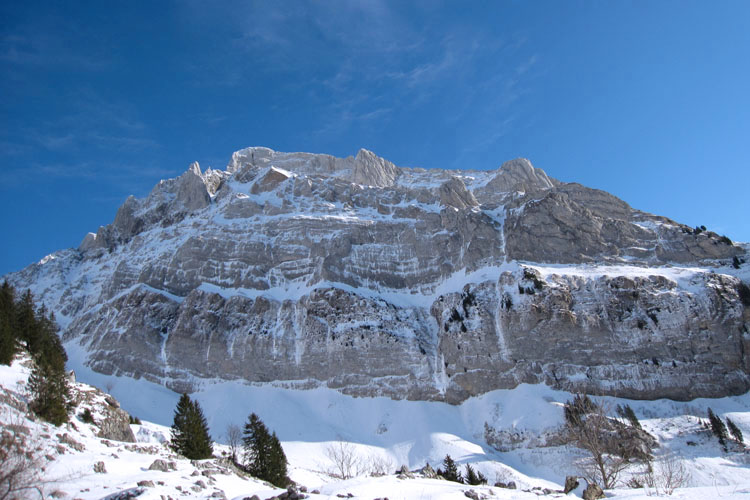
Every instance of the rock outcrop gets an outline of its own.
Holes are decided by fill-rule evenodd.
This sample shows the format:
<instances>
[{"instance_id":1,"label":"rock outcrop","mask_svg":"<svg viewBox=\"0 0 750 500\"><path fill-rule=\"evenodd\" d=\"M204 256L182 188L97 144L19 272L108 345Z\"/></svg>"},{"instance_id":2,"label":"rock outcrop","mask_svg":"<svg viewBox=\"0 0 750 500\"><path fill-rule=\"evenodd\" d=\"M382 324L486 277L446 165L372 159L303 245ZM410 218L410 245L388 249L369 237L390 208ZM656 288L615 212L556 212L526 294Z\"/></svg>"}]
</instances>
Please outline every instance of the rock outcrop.
<instances>
[{"instance_id":1,"label":"rock outcrop","mask_svg":"<svg viewBox=\"0 0 750 500\"><path fill-rule=\"evenodd\" d=\"M750 389L750 313L741 293L749 273L728 264L745 258L746 248L709 231L698 231L665 218L640 212L608 193L554 180L527 160L512 160L494 172L430 170L398 167L366 150L348 158L250 148L235 153L225 171L201 170L195 163L179 178L160 182L145 199L127 198L112 223L85 237L78 249L62 251L7 278L20 289L30 287L62 323L65 341L80 343L88 353L88 364L99 372L142 377L187 392L203 378L237 379L302 387L329 386L349 394L460 402L471 396L524 383L543 383L568 390L632 397L686 399L740 393Z\"/></svg>"}]
</instances>

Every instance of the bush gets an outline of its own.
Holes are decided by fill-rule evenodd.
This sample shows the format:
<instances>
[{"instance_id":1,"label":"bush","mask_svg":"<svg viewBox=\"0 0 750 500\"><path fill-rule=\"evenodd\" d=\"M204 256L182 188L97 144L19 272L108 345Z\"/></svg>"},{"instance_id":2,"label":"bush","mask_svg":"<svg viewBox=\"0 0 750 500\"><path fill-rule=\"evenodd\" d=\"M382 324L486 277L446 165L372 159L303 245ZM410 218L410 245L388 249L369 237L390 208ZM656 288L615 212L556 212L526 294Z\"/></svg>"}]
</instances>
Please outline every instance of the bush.
<instances>
[{"instance_id":1,"label":"bush","mask_svg":"<svg viewBox=\"0 0 750 500\"><path fill-rule=\"evenodd\" d=\"M566 431L569 440L582 449L587 451L589 456L577 464L588 481L597 483L606 489L614 488L621 473L636 461L648 461L652 458L651 449L656 445L653 437L634 425L628 426L617 420L609 418L607 408L603 403L595 403L586 396L578 394L573 401L568 402L565 409Z\"/></svg>"},{"instance_id":2,"label":"bush","mask_svg":"<svg viewBox=\"0 0 750 500\"><path fill-rule=\"evenodd\" d=\"M229 424L226 431L225 436L228 444L230 448L231 459L233 463L238 464L238 453L240 445L242 441L242 430L238 425L234 424Z\"/></svg>"},{"instance_id":3,"label":"bush","mask_svg":"<svg viewBox=\"0 0 750 500\"><path fill-rule=\"evenodd\" d=\"M690 476L682 460L678 457L671 454L659 456L648 468L645 474L645 486L653 490L658 495L665 494L671 496L676 488L686 486L689 481Z\"/></svg>"},{"instance_id":4,"label":"bush","mask_svg":"<svg viewBox=\"0 0 750 500\"><path fill-rule=\"evenodd\" d=\"M362 474L365 469L365 467L357 453L354 445L343 441L339 441L330 445L325 448L325 456L332 462L333 467L328 470L328 474L338 479L347 480Z\"/></svg>"},{"instance_id":5,"label":"bush","mask_svg":"<svg viewBox=\"0 0 750 500\"><path fill-rule=\"evenodd\" d=\"M85 408L83 412L79 415L79 417L84 423L93 424L95 423L92 412L89 408Z\"/></svg>"},{"instance_id":6,"label":"bush","mask_svg":"<svg viewBox=\"0 0 750 500\"><path fill-rule=\"evenodd\" d=\"M134 425L142 425L142 424L141 420L137 417L133 417L132 415L129 415L129 424Z\"/></svg>"},{"instance_id":7,"label":"bush","mask_svg":"<svg viewBox=\"0 0 750 500\"><path fill-rule=\"evenodd\" d=\"M44 474L44 447L31 436L28 429L20 424L2 422L0 429L0 499L20 499L29 497L32 491L37 493L44 499L42 485L50 481Z\"/></svg>"}]
</instances>

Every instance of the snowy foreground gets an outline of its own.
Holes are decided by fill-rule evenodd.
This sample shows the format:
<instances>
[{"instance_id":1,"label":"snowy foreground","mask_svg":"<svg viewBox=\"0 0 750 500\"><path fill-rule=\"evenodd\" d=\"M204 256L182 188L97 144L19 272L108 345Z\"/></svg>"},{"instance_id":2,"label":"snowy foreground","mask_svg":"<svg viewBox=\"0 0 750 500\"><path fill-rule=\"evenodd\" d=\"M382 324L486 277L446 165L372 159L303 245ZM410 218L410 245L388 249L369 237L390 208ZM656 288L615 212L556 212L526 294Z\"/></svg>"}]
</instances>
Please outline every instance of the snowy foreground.
<instances>
[{"instance_id":1,"label":"snowy foreground","mask_svg":"<svg viewBox=\"0 0 750 500\"><path fill-rule=\"evenodd\" d=\"M576 475L575 460L582 455L579 449L548 443L563 420L562 405L572 395L542 386L521 386L514 390L494 392L456 406L437 403L398 401L382 398L352 398L330 390L317 389L308 391L225 383L203 385L195 394L210 422L214 439L223 442L227 424L242 425L250 412L256 412L281 439L290 464L290 478L307 488L309 498L404 498L427 499L467 498L467 491L479 498L519 498L560 497L566 475ZM30 435L43 449L45 465L43 486L46 497L98 499L142 484L141 499L214 498L244 498L256 495L262 500L285 492L236 472L222 459L193 462L174 455L166 446L172 414L178 396L153 383L80 372L79 377L108 388L131 414L144 420L142 425L131 425L138 443L123 443L97 438L98 428L79 419L83 406L76 408L71 423L59 428L28 419L8 402L14 398L24 400L29 369L16 362L12 367L0 366L0 418L4 427L18 423L30 428ZM721 417L728 416L750 437L750 394L738 397L680 403L669 401L642 402L610 399L613 404L630 403L646 430L658 438L660 447L655 454L677 456L690 474L685 486L675 490L673 497L691 499L726 498L750 498L750 453L735 445L724 453L715 438L699 424L709 406ZM422 477L419 473L397 476L394 471L404 465L414 472L429 462L436 469L448 453L462 466L468 462L486 476L490 483L514 481L518 489L466 485ZM357 457L359 476L348 480L334 479L330 473L336 470L331 458L334 447ZM661 493L650 489L630 489L623 486L606 492L609 498L644 498ZM100 418L105 395L91 386L77 383L74 390L89 392L95 421ZM489 421L508 451L500 452L487 445L484 424ZM174 471L148 470L157 458L174 464ZM226 445L215 445L216 457L229 453ZM373 477L375 471L385 471L388 475Z\"/></svg>"}]
</instances>

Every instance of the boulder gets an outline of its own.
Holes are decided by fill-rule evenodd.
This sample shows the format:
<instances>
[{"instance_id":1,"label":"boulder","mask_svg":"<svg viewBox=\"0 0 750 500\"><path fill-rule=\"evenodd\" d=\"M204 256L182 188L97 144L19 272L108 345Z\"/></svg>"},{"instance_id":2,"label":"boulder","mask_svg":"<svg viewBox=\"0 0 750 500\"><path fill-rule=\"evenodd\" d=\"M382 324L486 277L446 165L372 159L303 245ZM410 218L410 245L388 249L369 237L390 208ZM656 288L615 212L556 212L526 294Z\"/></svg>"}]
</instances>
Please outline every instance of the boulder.
<instances>
[{"instance_id":1,"label":"boulder","mask_svg":"<svg viewBox=\"0 0 750 500\"><path fill-rule=\"evenodd\" d=\"M564 486L563 493L566 494L576 489L580 485L578 478L575 476L567 476L565 482Z\"/></svg>"},{"instance_id":2,"label":"boulder","mask_svg":"<svg viewBox=\"0 0 750 500\"><path fill-rule=\"evenodd\" d=\"M169 462L162 459L157 459L149 466L148 470L156 470L164 472L174 471L176 470L176 466L175 462L169 461Z\"/></svg>"},{"instance_id":3,"label":"boulder","mask_svg":"<svg viewBox=\"0 0 750 500\"><path fill-rule=\"evenodd\" d=\"M584 491L582 496L584 500L597 500L605 497L604 493L601 487L600 487L595 483L589 483Z\"/></svg>"}]
</instances>

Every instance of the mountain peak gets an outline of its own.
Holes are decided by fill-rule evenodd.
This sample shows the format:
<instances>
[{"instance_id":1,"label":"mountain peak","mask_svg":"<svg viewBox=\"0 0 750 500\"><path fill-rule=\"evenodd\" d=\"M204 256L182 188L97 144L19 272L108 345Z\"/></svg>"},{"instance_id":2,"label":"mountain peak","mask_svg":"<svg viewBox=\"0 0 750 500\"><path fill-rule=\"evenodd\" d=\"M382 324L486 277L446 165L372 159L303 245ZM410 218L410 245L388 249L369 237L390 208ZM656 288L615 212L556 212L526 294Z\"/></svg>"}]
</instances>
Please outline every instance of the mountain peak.
<instances>
[{"instance_id":1,"label":"mountain peak","mask_svg":"<svg viewBox=\"0 0 750 500\"><path fill-rule=\"evenodd\" d=\"M145 199L127 198L112 223L74 249L9 277L21 289L31 288L66 325L65 338L83 341L92 369L160 380L181 393L203 378L331 386L349 394L461 402L472 396L526 382L545 383L568 390L646 398L683 398L744 392L750 387L750 371L736 334L745 323L740 284L731 262L745 250L709 231L696 232L668 219L640 212L608 193L555 180L525 159L510 160L494 171L455 171L399 167L365 149L345 158L309 153L286 153L255 147L234 152L226 171L205 171L194 163L179 177L160 182Z\"/></svg>"}]
</instances>

